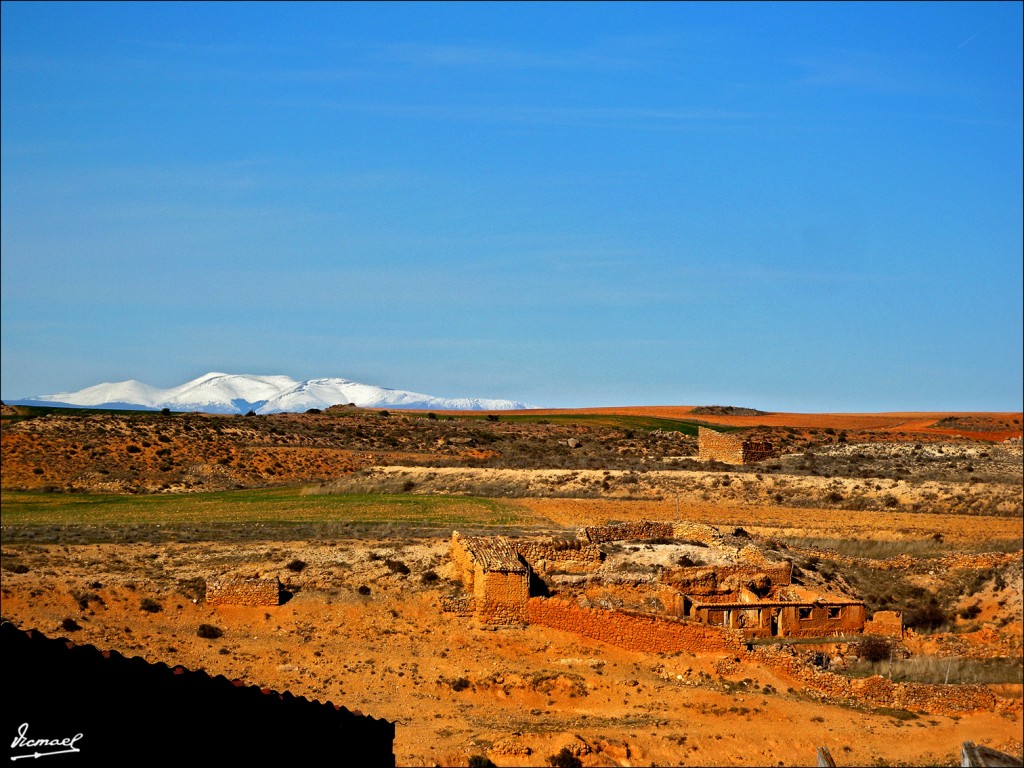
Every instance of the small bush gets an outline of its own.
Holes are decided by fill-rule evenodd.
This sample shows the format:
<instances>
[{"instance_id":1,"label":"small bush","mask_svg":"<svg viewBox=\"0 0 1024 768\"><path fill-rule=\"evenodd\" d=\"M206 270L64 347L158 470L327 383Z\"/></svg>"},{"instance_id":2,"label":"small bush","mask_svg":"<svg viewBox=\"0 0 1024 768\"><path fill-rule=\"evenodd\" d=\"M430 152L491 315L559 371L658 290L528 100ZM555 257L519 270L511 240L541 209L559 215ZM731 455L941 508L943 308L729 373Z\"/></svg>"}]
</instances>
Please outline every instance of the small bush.
<instances>
[{"instance_id":1,"label":"small bush","mask_svg":"<svg viewBox=\"0 0 1024 768\"><path fill-rule=\"evenodd\" d=\"M484 755L471 755L468 761L469 768L496 768L496 764Z\"/></svg>"},{"instance_id":2,"label":"small bush","mask_svg":"<svg viewBox=\"0 0 1024 768\"><path fill-rule=\"evenodd\" d=\"M582 760L571 752L568 747L564 747L555 755L549 756L547 759L548 764L554 768L582 768Z\"/></svg>"},{"instance_id":3,"label":"small bush","mask_svg":"<svg viewBox=\"0 0 1024 768\"><path fill-rule=\"evenodd\" d=\"M948 617L933 596L927 603L909 608L904 613L904 625L912 628L934 630L947 622Z\"/></svg>"},{"instance_id":4,"label":"small bush","mask_svg":"<svg viewBox=\"0 0 1024 768\"><path fill-rule=\"evenodd\" d=\"M162 605L157 601L151 598L146 597L141 600L140 605L140 610L151 613L156 613L162 611Z\"/></svg>"},{"instance_id":5,"label":"small bush","mask_svg":"<svg viewBox=\"0 0 1024 768\"><path fill-rule=\"evenodd\" d=\"M431 584L436 582L441 578L433 570L429 570L422 574L421 579L422 583L427 584Z\"/></svg>"},{"instance_id":6,"label":"small bush","mask_svg":"<svg viewBox=\"0 0 1024 768\"><path fill-rule=\"evenodd\" d=\"M295 559L287 563L286 568L296 573L298 573L305 569L307 565L305 562L300 559Z\"/></svg>"},{"instance_id":7,"label":"small bush","mask_svg":"<svg viewBox=\"0 0 1024 768\"><path fill-rule=\"evenodd\" d=\"M200 577L178 580L178 593L196 602L199 602L205 599L206 587L206 582L204 578Z\"/></svg>"},{"instance_id":8,"label":"small bush","mask_svg":"<svg viewBox=\"0 0 1024 768\"><path fill-rule=\"evenodd\" d=\"M862 659L872 662L877 662L889 658L891 651L891 646L889 641L881 636L873 635L867 635L858 645L858 656Z\"/></svg>"},{"instance_id":9,"label":"small bush","mask_svg":"<svg viewBox=\"0 0 1024 768\"><path fill-rule=\"evenodd\" d=\"M450 686L452 690L458 692L466 689L470 687L471 683L468 679L464 677L460 677L450 682Z\"/></svg>"},{"instance_id":10,"label":"small bush","mask_svg":"<svg viewBox=\"0 0 1024 768\"><path fill-rule=\"evenodd\" d=\"M393 573L404 575L408 575L410 571L409 567L403 562L398 560L389 559L385 560L385 564L389 569Z\"/></svg>"},{"instance_id":11,"label":"small bush","mask_svg":"<svg viewBox=\"0 0 1024 768\"><path fill-rule=\"evenodd\" d=\"M972 605L960 611L959 616L967 621L975 618L981 613L981 607L977 604L972 604Z\"/></svg>"},{"instance_id":12,"label":"small bush","mask_svg":"<svg viewBox=\"0 0 1024 768\"><path fill-rule=\"evenodd\" d=\"M699 558L693 559L686 555L682 555L676 560L676 564L681 567L694 567L706 565L704 561Z\"/></svg>"},{"instance_id":13,"label":"small bush","mask_svg":"<svg viewBox=\"0 0 1024 768\"><path fill-rule=\"evenodd\" d=\"M72 618L64 618L61 624L61 628L66 631L76 631L81 630L81 626Z\"/></svg>"},{"instance_id":14,"label":"small bush","mask_svg":"<svg viewBox=\"0 0 1024 768\"><path fill-rule=\"evenodd\" d=\"M366 596L370 595L371 591L369 587L365 585L360 585L357 589L358 594Z\"/></svg>"},{"instance_id":15,"label":"small bush","mask_svg":"<svg viewBox=\"0 0 1024 768\"><path fill-rule=\"evenodd\" d=\"M219 628L213 625L203 623L199 626L197 632L198 636L205 639L215 639L219 638L223 635L223 631Z\"/></svg>"}]
</instances>

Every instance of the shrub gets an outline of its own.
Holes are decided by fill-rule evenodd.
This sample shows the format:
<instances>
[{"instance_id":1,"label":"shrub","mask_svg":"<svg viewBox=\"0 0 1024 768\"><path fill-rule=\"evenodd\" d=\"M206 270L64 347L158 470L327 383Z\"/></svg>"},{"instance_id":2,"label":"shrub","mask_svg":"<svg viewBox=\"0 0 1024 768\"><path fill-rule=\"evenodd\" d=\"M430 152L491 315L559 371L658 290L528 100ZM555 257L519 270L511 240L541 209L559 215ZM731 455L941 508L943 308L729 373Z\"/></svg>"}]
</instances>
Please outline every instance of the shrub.
<instances>
[{"instance_id":1,"label":"shrub","mask_svg":"<svg viewBox=\"0 0 1024 768\"><path fill-rule=\"evenodd\" d=\"M469 768L496 768L496 764L484 755L471 755L468 761Z\"/></svg>"},{"instance_id":2,"label":"shrub","mask_svg":"<svg viewBox=\"0 0 1024 768\"><path fill-rule=\"evenodd\" d=\"M217 639L223 635L223 631L219 628L213 625L203 623L199 625L197 632L198 636L205 639Z\"/></svg>"},{"instance_id":3,"label":"shrub","mask_svg":"<svg viewBox=\"0 0 1024 768\"><path fill-rule=\"evenodd\" d=\"M61 624L61 628L66 631L76 631L81 630L81 626L72 618L64 618Z\"/></svg>"},{"instance_id":4,"label":"shrub","mask_svg":"<svg viewBox=\"0 0 1024 768\"><path fill-rule=\"evenodd\" d=\"M948 617L933 596L927 603L909 608L904 613L904 625L912 628L933 630L946 623Z\"/></svg>"},{"instance_id":5,"label":"shrub","mask_svg":"<svg viewBox=\"0 0 1024 768\"><path fill-rule=\"evenodd\" d=\"M981 613L981 607L977 604L972 604L972 605L960 611L959 616L967 621L975 618Z\"/></svg>"},{"instance_id":6,"label":"shrub","mask_svg":"<svg viewBox=\"0 0 1024 768\"><path fill-rule=\"evenodd\" d=\"M875 662L881 661L889 658L891 651L891 646L889 641L883 637L875 635L868 635L863 638L858 645L858 656L866 661Z\"/></svg>"},{"instance_id":7,"label":"shrub","mask_svg":"<svg viewBox=\"0 0 1024 768\"><path fill-rule=\"evenodd\" d=\"M365 585L360 585L357 589L358 594L366 596L370 595L371 591L369 587Z\"/></svg>"},{"instance_id":8,"label":"shrub","mask_svg":"<svg viewBox=\"0 0 1024 768\"><path fill-rule=\"evenodd\" d=\"M433 570L429 570L421 575L421 581L425 584L430 584L438 581L440 577Z\"/></svg>"},{"instance_id":9,"label":"shrub","mask_svg":"<svg viewBox=\"0 0 1024 768\"><path fill-rule=\"evenodd\" d=\"M404 575L408 575L410 571L409 567L402 561L390 559L386 559L385 564L391 571L393 573Z\"/></svg>"},{"instance_id":10,"label":"shrub","mask_svg":"<svg viewBox=\"0 0 1024 768\"><path fill-rule=\"evenodd\" d=\"M140 610L151 613L156 613L162 611L162 605L157 601L151 598L146 597L141 600L140 605Z\"/></svg>"},{"instance_id":11,"label":"shrub","mask_svg":"<svg viewBox=\"0 0 1024 768\"><path fill-rule=\"evenodd\" d=\"M701 558L692 559L686 555L682 555L676 560L676 564L681 567L693 567L702 566L706 564Z\"/></svg>"},{"instance_id":12,"label":"shrub","mask_svg":"<svg viewBox=\"0 0 1024 768\"><path fill-rule=\"evenodd\" d=\"M547 759L548 764L554 768L582 768L582 760L571 752L568 747L564 747L555 755L549 756Z\"/></svg>"},{"instance_id":13,"label":"shrub","mask_svg":"<svg viewBox=\"0 0 1024 768\"><path fill-rule=\"evenodd\" d=\"M460 677L450 682L450 686L452 690L458 692L466 689L470 687L471 683L468 679L464 677Z\"/></svg>"},{"instance_id":14,"label":"shrub","mask_svg":"<svg viewBox=\"0 0 1024 768\"><path fill-rule=\"evenodd\" d=\"M286 568L296 573L298 573L305 569L307 565L305 562L300 559L295 559L287 563Z\"/></svg>"},{"instance_id":15,"label":"shrub","mask_svg":"<svg viewBox=\"0 0 1024 768\"><path fill-rule=\"evenodd\" d=\"M206 582L204 578L200 577L178 580L178 593L197 602L204 600L206 591Z\"/></svg>"}]
</instances>

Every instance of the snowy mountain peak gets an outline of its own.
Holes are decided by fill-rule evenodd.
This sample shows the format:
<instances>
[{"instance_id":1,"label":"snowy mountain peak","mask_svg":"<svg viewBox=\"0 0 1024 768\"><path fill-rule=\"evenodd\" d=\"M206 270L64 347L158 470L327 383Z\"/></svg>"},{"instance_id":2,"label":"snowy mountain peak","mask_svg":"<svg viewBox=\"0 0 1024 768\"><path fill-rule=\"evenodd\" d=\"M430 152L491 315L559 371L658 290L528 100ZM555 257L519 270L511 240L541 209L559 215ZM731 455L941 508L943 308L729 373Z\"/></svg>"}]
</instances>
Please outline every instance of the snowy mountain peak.
<instances>
[{"instance_id":1,"label":"snowy mountain peak","mask_svg":"<svg viewBox=\"0 0 1024 768\"><path fill-rule=\"evenodd\" d=\"M332 405L352 403L363 408L394 408L452 410L511 410L529 408L524 403L505 400L470 398L446 398L358 383L344 378L318 378L301 381L282 375L257 375L210 372L178 386L161 389L133 380L95 385L79 391L43 395L12 402L10 404L159 410L165 408L177 411L197 411L213 413L255 413L303 412L312 408L323 409Z\"/></svg>"}]
</instances>

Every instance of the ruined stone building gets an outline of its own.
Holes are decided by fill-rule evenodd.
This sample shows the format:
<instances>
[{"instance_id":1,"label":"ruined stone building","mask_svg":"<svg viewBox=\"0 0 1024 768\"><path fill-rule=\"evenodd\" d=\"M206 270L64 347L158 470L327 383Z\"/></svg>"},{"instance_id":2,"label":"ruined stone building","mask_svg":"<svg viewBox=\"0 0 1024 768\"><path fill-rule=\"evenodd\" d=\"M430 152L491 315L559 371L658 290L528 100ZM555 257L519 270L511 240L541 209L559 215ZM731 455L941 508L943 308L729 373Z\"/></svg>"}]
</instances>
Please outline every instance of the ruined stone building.
<instances>
[{"instance_id":1,"label":"ruined stone building","mask_svg":"<svg viewBox=\"0 0 1024 768\"><path fill-rule=\"evenodd\" d=\"M517 552L504 537L485 537L463 536L456 531L452 536L451 557L459 572L460 579L467 593L472 596L471 612L482 622L489 624L526 623L526 604L529 597L529 570Z\"/></svg>"},{"instance_id":2,"label":"ruined stone building","mask_svg":"<svg viewBox=\"0 0 1024 768\"><path fill-rule=\"evenodd\" d=\"M503 537L452 536L451 557L465 592L443 599L443 609L473 616L487 625L543 623L625 646L646 650L721 649L762 637L824 637L862 633L867 623L863 601L818 593L792 584L792 562L770 560L753 544L729 544L716 528L692 522L640 522L581 528L575 541L563 539L510 539ZM679 556L677 565L639 573L632 568L607 571L604 548L619 542L641 543L647 541L703 555L708 562ZM539 575L557 586L554 597L531 590L531 583L542 584ZM892 633L893 617L884 616L872 631ZM611 607L601 595L630 599L643 610L619 600ZM640 548L631 545L620 557Z\"/></svg>"},{"instance_id":3,"label":"ruined stone building","mask_svg":"<svg viewBox=\"0 0 1024 768\"><path fill-rule=\"evenodd\" d=\"M763 441L753 441L746 438L743 433L725 433L698 426L698 458L702 461L717 461L730 464L749 464L773 458L777 455L771 443Z\"/></svg>"},{"instance_id":4,"label":"ruined stone building","mask_svg":"<svg viewBox=\"0 0 1024 768\"><path fill-rule=\"evenodd\" d=\"M727 627L740 630L747 639L770 637L822 637L860 633L865 625L865 607L863 602L818 594L796 586L773 586L766 595L759 595L745 588L735 594L694 596L688 595L684 598L684 615L707 625Z\"/></svg>"}]
</instances>

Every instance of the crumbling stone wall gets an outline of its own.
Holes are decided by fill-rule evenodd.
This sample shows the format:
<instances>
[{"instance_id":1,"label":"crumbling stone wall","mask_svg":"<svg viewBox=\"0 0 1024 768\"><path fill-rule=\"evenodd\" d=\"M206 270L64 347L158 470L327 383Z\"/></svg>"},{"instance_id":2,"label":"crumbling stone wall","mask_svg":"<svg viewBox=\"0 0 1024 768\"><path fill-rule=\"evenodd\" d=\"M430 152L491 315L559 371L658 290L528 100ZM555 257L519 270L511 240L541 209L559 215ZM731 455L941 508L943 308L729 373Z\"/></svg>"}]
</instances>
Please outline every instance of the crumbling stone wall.
<instances>
[{"instance_id":1,"label":"crumbling stone wall","mask_svg":"<svg viewBox=\"0 0 1024 768\"><path fill-rule=\"evenodd\" d=\"M791 584L792 576L792 563L785 561L777 563L768 563L757 565L736 564L708 566L692 566L667 569L662 572L660 580L694 595L709 595L724 592L732 592L753 584L760 589L764 588L766 580L771 586L785 586Z\"/></svg>"},{"instance_id":2,"label":"crumbling stone wall","mask_svg":"<svg viewBox=\"0 0 1024 768\"><path fill-rule=\"evenodd\" d=\"M864 622L863 635L878 635L897 638L902 638L903 634L903 626L901 614L896 611L878 611L873 614L872 619Z\"/></svg>"},{"instance_id":3,"label":"crumbling stone wall","mask_svg":"<svg viewBox=\"0 0 1024 768\"><path fill-rule=\"evenodd\" d=\"M206 603L210 605L271 606L280 606L280 597L281 587L279 579L250 579L234 577L207 579L205 598Z\"/></svg>"},{"instance_id":4,"label":"crumbling stone wall","mask_svg":"<svg viewBox=\"0 0 1024 768\"><path fill-rule=\"evenodd\" d=\"M833 700L849 700L946 716L981 710L1012 713L1021 711L1021 699L1002 699L985 685L946 685L919 683L895 683L891 680L880 676L858 679L853 679L804 664L790 649L766 646L757 649L750 654L753 659L800 681L806 686Z\"/></svg>"},{"instance_id":5,"label":"crumbling stone wall","mask_svg":"<svg viewBox=\"0 0 1024 768\"><path fill-rule=\"evenodd\" d=\"M527 604L527 617L530 623L575 633L629 650L652 653L687 652L693 654L720 653L739 653L744 648L739 634L726 629L710 627L694 622L622 610L605 610L583 607L575 603L556 598L531 598Z\"/></svg>"},{"instance_id":6,"label":"crumbling stone wall","mask_svg":"<svg viewBox=\"0 0 1024 768\"><path fill-rule=\"evenodd\" d=\"M600 526L589 526L579 529L578 538L582 541L596 543L633 540L670 539L695 541L716 547L722 546L724 542L722 534L714 527L700 523L684 521L636 521Z\"/></svg>"},{"instance_id":7,"label":"crumbling stone wall","mask_svg":"<svg viewBox=\"0 0 1024 768\"><path fill-rule=\"evenodd\" d=\"M596 544L583 544L579 541L571 542L554 539L515 541L514 546L518 552L535 571L545 573L559 571L572 573L591 572L596 571L601 565L604 559L604 554Z\"/></svg>"},{"instance_id":8,"label":"crumbling stone wall","mask_svg":"<svg viewBox=\"0 0 1024 768\"><path fill-rule=\"evenodd\" d=\"M723 463L736 464L748 464L772 458L776 455L773 446L769 442L752 441L744 438L743 434L718 432L714 430L698 427L698 454L699 460L706 461L715 460Z\"/></svg>"},{"instance_id":9,"label":"crumbling stone wall","mask_svg":"<svg viewBox=\"0 0 1024 768\"><path fill-rule=\"evenodd\" d=\"M710 547L720 547L724 545L724 539L719 530L707 524L685 521L673 521L672 526L672 538L690 541L696 541L706 544Z\"/></svg>"},{"instance_id":10,"label":"crumbling stone wall","mask_svg":"<svg viewBox=\"0 0 1024 768\"><path fill-rule=\"evenodd\" d=\"M459 579L467 590L472 591L476 567L471 556L462 540L457 532L452 535L450 550L449 549L450 557L457 570Z\"/></svg>"},{"instance_id":11,"label":"crumbling stone wall","mask_svg":"<svg viewBox=\"0 0 1024 768\"><path fill-rule=\"evenodd\" d=\"M599 543L627 540L643 540L661 538L669 539L674 538L673 524L669 522L638 521L602 526L590 526L579 529L579 538L584 541Z\"/></svg>"}]
</instances>

